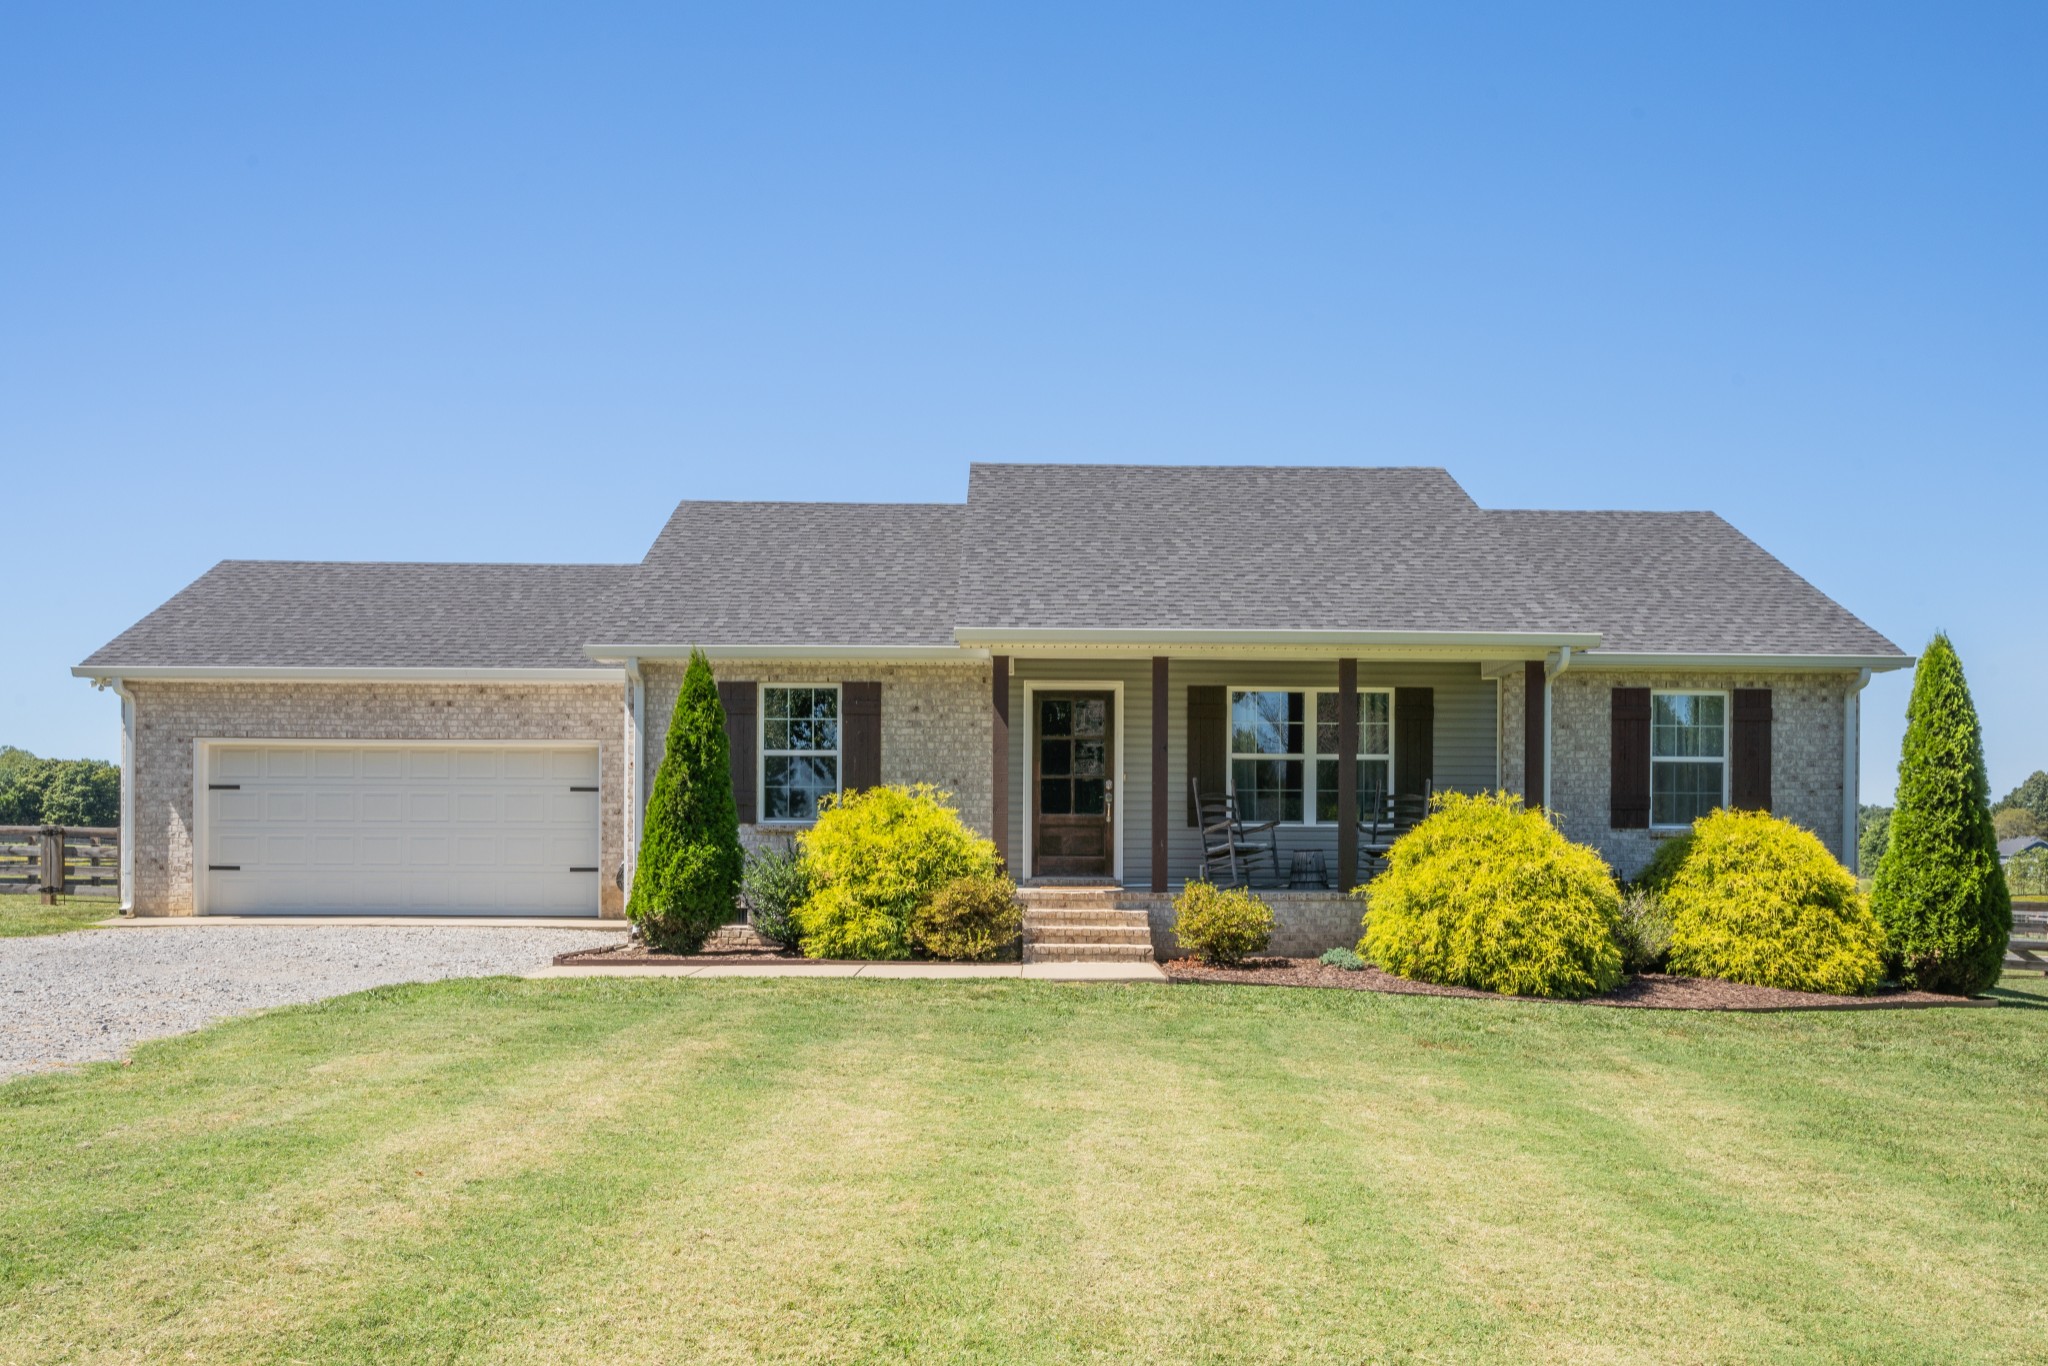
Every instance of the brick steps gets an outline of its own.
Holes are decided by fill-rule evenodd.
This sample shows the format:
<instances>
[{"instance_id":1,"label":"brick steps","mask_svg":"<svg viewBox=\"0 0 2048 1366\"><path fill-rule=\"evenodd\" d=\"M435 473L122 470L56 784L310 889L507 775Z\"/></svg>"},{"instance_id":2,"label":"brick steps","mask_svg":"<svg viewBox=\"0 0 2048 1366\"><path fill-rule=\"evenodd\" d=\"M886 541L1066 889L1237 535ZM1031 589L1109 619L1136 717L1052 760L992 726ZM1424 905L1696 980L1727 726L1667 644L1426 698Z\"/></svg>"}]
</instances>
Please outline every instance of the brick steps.
<instances>
[{"instance_id":1,"label":"brick steps","mask_svg":"<svg viewBox=\"0 0 2048 1366\"><path fill-rule=\"evenodd\" d=\"M1152 960L1154 954L1146 909L1119 904L1126 895L1120 887L1025 887L1019 894L1024 906L1024 962L1132 962Z\"/></svg>"}]
</instances>

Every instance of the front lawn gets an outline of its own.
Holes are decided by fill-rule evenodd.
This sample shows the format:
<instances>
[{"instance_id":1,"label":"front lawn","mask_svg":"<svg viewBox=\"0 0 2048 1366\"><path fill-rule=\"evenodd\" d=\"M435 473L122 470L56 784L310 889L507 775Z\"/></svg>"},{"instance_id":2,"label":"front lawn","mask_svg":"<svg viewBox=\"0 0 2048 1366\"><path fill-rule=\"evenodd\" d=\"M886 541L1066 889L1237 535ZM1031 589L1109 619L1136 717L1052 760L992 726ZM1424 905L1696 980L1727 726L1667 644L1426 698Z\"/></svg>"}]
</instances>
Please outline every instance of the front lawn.
<instances>
[{"instance_id":1,"label":"front lawn","mask_svg":"<svg viewBox=\"0 0 2048 1366\"><path fill-rule=\"evenodd\" d=\"M120 914L119 903L110 898L62 897L55 906L43 905L38 895L0 894L0 938L56 933L85 927Z\"/></svg>"},{"instance_id":2,"label":"front lawn","mask_svg":"<svg viewBox=\"0 0 2048 1366\"><path fill-rule=\"evenodd\" d=\"M742 1360L1219 1361L2037 1360L2048 1337L2048 996L2032 978L2007 993L2021 1008L1757 1016L1685 1014L1262 988L780 980L519 982L499 979L386 989L237 1022L139 1050L135 1062L0 1086L0 1360L657 1362Z\"/></svg>"}]
</instances>

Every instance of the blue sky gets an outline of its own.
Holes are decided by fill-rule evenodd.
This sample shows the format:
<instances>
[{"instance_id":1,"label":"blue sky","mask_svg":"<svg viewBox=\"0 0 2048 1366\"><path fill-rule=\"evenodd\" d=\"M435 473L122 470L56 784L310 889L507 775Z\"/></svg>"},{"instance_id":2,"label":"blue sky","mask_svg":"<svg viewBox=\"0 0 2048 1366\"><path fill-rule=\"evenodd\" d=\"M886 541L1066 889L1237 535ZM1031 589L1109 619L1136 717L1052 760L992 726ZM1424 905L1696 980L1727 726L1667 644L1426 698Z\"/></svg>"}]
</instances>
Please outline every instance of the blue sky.
<instances>
[{"instance_id":1,"label":"blue sky","mask_svg":"<svg viewBox=\"0 0 2048 1366\"><path fill-rule=\"evenodd\" d=\"M1485 506L1713 507L1909 650L1950 630L1983 710L1995 791L2048 764L2042 534L2048 443L2048 6L1711 6L553 6L10 6L0 18L0 440L11 614L0 650L0 740L59 755L116 755L117 707L65 670L220 557L635 560L679 497L959 499L969 459L1444 464ZM1865 797L1889 794L1908 683L1898 674L1873 683L1866 706Z\"/></svg>"}]
</instances>

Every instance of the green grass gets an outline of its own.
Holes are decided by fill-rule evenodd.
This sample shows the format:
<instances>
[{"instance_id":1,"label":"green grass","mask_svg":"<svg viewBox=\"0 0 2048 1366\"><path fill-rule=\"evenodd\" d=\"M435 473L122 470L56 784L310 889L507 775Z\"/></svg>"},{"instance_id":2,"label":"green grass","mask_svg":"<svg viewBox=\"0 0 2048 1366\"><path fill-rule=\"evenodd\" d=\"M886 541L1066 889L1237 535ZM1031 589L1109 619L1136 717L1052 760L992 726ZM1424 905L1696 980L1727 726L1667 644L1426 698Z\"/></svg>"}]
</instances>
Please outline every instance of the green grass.
<instances>
[{"instance_id":1,"label":"green grass","mask_svg":"<svg viewBox=\"0 0 2048 1366\"><path fill-rule=\"evenodd\" d=\"M119 903L111 898L62 897L55 906L44 906L37 895L0 894L0 938L58 933L91 925L120 913Z\"/></svg>"},{"instance_id":2,"label":"green grass","mask_svg":"<svg viewBox=\"0 0 2048 1366\"><path fill-rule=\"evenodd\" d=\"M2048 1332L2048 997L2035 977L2005 992L2015 1008L1770 1016L1694 1015L1271 989L856 981L483 981L387 989L235 1022L140 1050L133 1062L0 1086L0 1361L429 1362L932 1361L2039 1361Z\"/></svg>"}]
</instances>

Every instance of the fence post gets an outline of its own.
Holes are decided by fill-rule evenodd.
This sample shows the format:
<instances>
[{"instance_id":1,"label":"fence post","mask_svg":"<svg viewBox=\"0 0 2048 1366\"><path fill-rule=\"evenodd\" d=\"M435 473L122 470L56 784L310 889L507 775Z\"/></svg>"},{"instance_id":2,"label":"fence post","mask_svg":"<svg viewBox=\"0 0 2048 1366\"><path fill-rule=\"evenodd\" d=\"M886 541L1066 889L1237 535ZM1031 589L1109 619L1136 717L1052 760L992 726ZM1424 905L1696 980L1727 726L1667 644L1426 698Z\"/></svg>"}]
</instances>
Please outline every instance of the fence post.
<instances>
[{"instance_id":1,"label":"fence post","mask_svg":"<svg viewBox=\"0 0 2048 1366\"><path fill-rule=\"evenodd\" d=\"M65 864L64 833L61 827L45 826L40 829L40 842L38 880L44 905L54 905L63 889Z\"/></svg>"}]
</instances>

